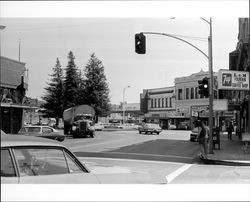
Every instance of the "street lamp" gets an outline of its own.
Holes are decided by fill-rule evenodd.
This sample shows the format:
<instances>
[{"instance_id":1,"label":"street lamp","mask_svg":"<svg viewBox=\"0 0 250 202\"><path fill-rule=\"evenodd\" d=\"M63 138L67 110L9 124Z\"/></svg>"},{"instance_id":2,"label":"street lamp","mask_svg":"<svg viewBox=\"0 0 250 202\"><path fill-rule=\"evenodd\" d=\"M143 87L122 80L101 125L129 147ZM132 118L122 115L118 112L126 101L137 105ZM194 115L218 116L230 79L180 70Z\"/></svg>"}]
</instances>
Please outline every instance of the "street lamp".
<instances>
[{"instance_id":1,"label":"street lamp","mask_svg":"<svg viewBox=\"0 0 250 202\"><path fill-rule=\"evenodd\" d=\"M127 88L130 88L129 84L128 86L124 87L123 90L123 128L125 125L125 92Z\"/></svg>"},{"instance_id":2,"label":"street lamp","mask_svg":"<svg viewBox=\"0 0 250 202\"><path fill-rule=\"evenodd\" d=\"M2 77L1 73L2 69L1 54L1 31L0 32L0 89L1 87L1 80L2 82L1 75ZM0 132L1 134L2 126L2 111L1 104L2 100L0 100ZM2 30L6 28L6 26L0 25L0 31L1 29Z\"/></svg>"}]
</instances>

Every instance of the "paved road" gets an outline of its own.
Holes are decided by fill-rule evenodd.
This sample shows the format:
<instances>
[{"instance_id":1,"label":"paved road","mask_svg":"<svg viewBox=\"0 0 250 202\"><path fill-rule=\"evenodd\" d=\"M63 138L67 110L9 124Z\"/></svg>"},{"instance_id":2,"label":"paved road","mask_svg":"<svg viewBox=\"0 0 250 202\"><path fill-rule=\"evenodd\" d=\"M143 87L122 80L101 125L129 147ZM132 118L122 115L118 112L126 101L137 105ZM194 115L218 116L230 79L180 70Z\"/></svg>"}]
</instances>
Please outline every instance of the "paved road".
<instances>
[{"instance_id":1,"label":"paved road","mask_svg":"<svg viewBox=\"0 0 250 202\"><path fill-rule=\"evenodd\" d=\"M117 175L117 182L115 179L110 183L124 183L121 176L134 176L129 174L136 174L145 175L146 181L138 181L138 183L161 183L166 179L167 183L176 184L220 184L224 183L229 184L235 183L246 184L250 183L250 167L203 165L196 156L199 152L199 144L189 141L189 136L190 132L186 131L164 131L159 135L142 135L135 131L120 131L118 132L97 132L96 137L94 138L71 139L71 138L66 139L63 143L71 149L87 166L90 170L98 175L106 174L108 173Z\"/></svg>"}]
</instances>

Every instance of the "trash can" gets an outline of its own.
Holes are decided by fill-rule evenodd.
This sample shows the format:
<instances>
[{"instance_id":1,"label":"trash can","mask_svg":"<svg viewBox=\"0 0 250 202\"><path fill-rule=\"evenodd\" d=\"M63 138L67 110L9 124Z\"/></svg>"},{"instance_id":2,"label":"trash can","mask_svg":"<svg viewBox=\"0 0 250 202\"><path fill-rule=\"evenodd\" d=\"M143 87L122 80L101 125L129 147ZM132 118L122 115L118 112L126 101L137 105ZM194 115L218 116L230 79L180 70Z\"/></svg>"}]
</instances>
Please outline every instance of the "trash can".
<instances>
[{"instance_id":1,"label":"trash can","mask_svg":"<svg viewBox=\"0 0 250 202\"><path fill-rule=\"evenodd\" d=\"M221 150L220 149L220 131L218 127L217 128L213 128L213 147L215 150L217 145L217 149Z\"/></svg>"}]
</instances>

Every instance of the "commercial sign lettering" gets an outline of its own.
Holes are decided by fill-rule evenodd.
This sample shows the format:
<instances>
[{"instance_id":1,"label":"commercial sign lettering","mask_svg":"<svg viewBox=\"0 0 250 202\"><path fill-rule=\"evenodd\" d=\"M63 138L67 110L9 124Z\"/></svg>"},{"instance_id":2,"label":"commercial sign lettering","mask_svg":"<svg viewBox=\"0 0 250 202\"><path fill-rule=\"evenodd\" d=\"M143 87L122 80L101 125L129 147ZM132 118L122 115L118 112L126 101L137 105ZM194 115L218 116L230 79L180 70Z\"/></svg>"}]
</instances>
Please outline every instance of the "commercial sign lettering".
<instances>
[{"instance_id":1,"label":"commercial sign lettering","mask_svg":"<svg viewBox=\"0 0 250 202\"><path fill-rule=\"evenodd\" d=\"M219 89L232 90L249 90L249 72L239 71L223 70L219 70L218 81L218 87Z\"/></svg>"}]
</instances>

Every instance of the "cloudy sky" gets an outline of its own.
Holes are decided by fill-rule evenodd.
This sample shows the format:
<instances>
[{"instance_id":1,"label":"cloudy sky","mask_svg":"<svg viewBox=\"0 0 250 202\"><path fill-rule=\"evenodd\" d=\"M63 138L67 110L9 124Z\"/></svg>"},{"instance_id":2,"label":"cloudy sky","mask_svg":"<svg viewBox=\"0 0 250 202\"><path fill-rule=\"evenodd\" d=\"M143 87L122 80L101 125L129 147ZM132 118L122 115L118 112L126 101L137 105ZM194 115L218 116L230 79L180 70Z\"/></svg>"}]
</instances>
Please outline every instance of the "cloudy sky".
<instances>
[{"instance_id":1,"label":"cloudy sky","mask_svg":"<svg viewBox=\"0 0 250 202\"><path fill-rule=\"evenodd\" d=\"M21 59L29 70L29 87L27 95L34 98L39 98L45 93L44 88L58 57L63 67L67 66L67 57L69 50L74 52L76 65L82 70L88 61L91 53L95 53L98 58L102 61L105 68L105 72L109 85L112 104L119 104L123 98L123 88L128 85L132 86L126 92L125 100L130 103L139 103L139 96L143 89L174 86L174 78L188 75L198 72L202 69L208 71L208 62L206 57L189 45L169 37L157 35L146 35L147 47L146 55L137 55L134 50L134 34L140 32L156 32L177 35L197 46L204 52L208 52L207 38L209 34L209 25L198 17L202 16L207 19L212 16L213 42L213 70L228 69L229 53L236 49L238 30L238 17L248 17L248 1L241 0L235 1L220 0L222 1L164 1L154 2L148 1L144 2L140 1L132 2L101 1L87 2L82 1L74 2L1 2L1 19L0 24L7 27L1 31L1 55L9 58L18 60L19 50L18 52L19 39L21 43Z\"/></svg>"}]
</instances>

